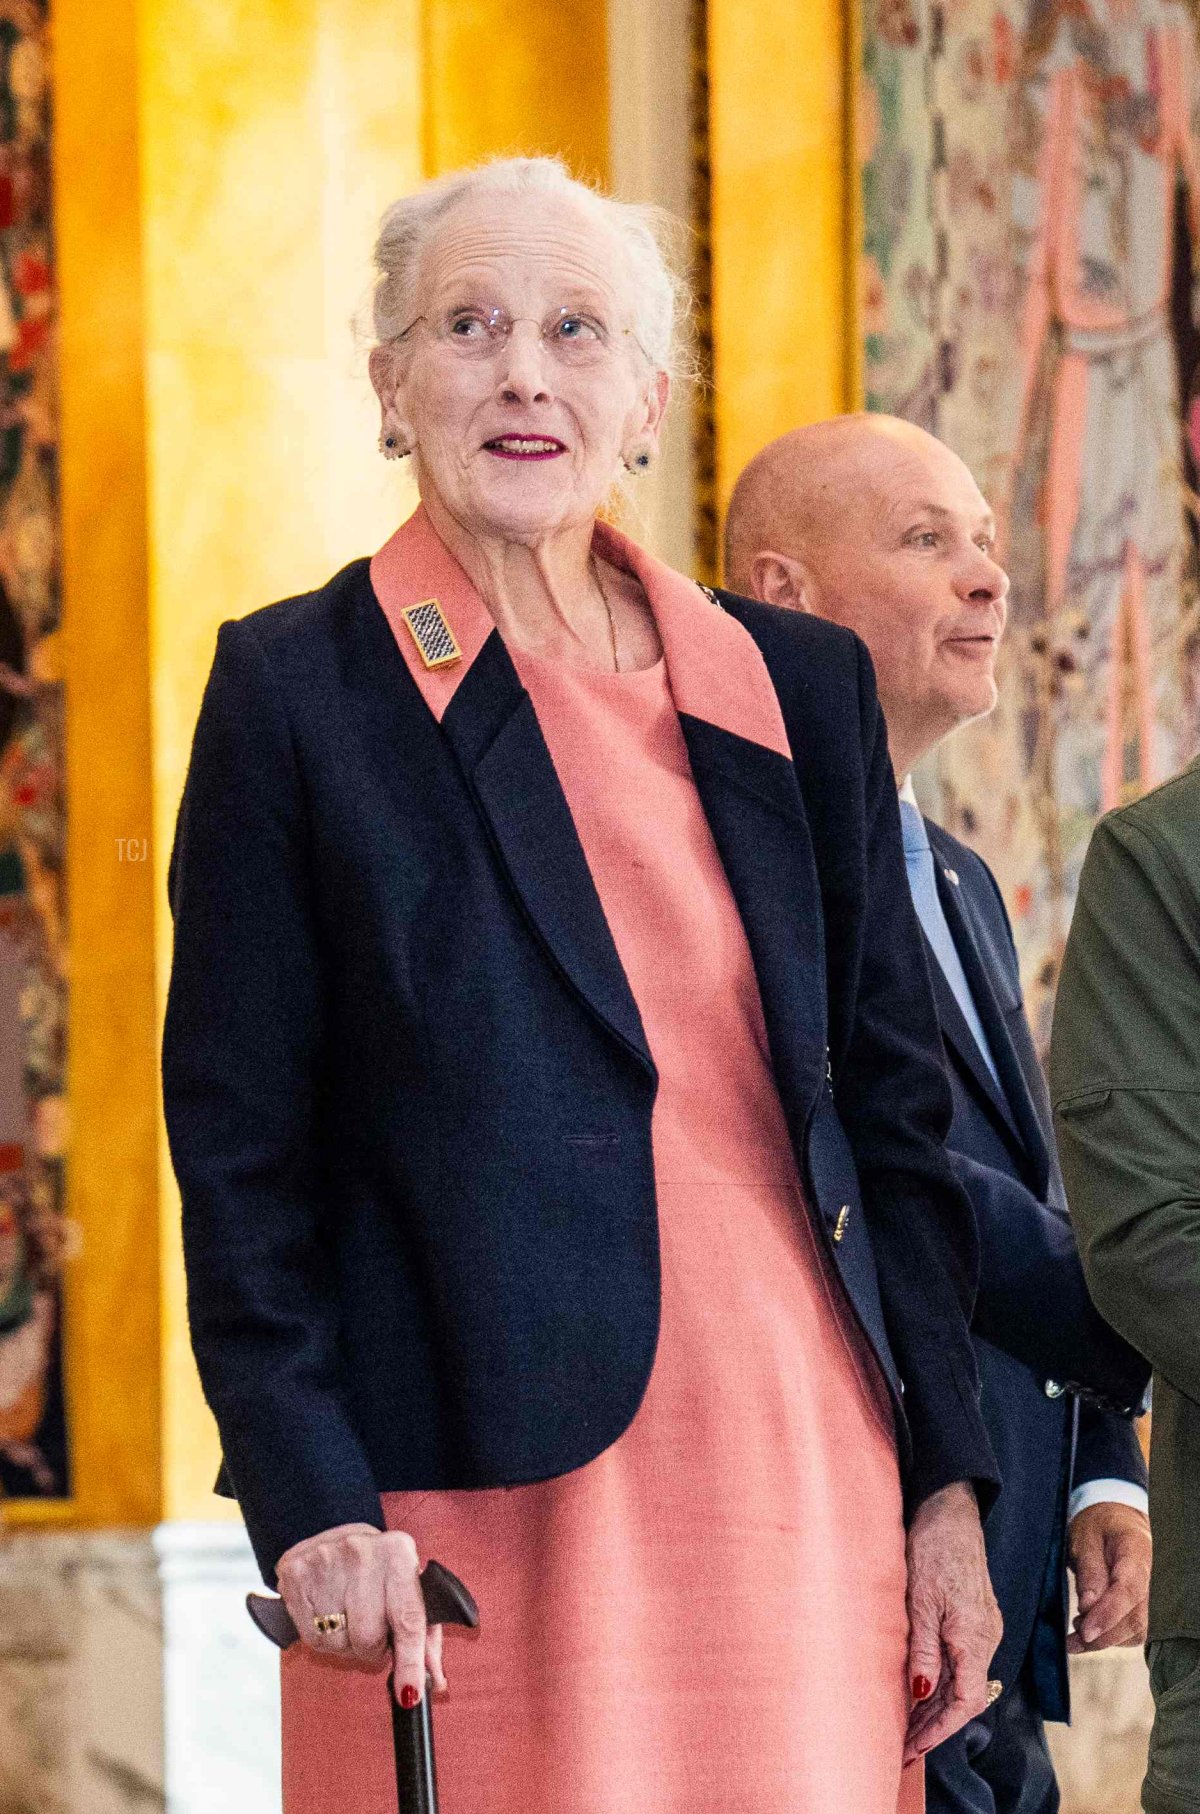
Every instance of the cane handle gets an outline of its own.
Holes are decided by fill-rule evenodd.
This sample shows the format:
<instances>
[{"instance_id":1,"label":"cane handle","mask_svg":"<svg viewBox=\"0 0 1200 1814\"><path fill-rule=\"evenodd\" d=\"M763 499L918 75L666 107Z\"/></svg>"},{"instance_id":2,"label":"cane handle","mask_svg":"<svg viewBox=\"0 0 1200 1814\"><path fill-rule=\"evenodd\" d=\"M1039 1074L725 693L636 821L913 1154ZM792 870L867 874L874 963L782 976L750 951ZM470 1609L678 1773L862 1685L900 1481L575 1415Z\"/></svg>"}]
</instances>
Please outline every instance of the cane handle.
<instances>
[{"instance_id":1,"label":"cane handle","mask_svg":"<svg viewBox=\"0 0 1200 1814\"><path fill-rule=\"evenodd\" d=\"M430 1560L419 1576L428 1624L452 1624L474 1629L479 1626L479 1613L475 1600L461 1580L435 1560ZM299 1632L282 1598L251 1591L246 1597L246 1605L251 1618L260 1631L282 1650L299 1640Z\"/></svg>"}]
</instances>

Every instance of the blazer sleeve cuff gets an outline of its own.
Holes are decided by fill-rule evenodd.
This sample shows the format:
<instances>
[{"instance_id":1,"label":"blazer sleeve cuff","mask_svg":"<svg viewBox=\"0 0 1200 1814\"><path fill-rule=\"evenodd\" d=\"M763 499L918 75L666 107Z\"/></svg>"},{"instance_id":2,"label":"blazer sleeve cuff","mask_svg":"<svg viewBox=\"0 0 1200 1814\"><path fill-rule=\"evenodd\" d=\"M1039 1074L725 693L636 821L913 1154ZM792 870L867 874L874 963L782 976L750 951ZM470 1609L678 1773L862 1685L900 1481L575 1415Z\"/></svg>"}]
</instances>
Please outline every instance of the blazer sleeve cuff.
<instances>
[{"instance_id":1,"label":"blazer sleeve cuff","mask_svg":"<svg viewBox=\"0 0 1200 1814\"><path fill-rule=\"evenodd\" d=\"M905 1513L909 1522L921 1503L946 1486L965 1480L974 1486L982 1518L986 1517L1000 1490L1001 1477L972 1382L960 1378L960 1369L953 1354L942 1355L930 1375L944 1383L935 1403L923 1404L910 1379L905 1401L913 1448L913 1460L905 1485Z\"/></svg>"},{"instance_id":2,"label":"blazer sleeve cuff","mask_svg":"<svg viewBox=\"0 0 1200 1814\"><path fill-rule=\"evenodd\" d=\"M231 1460L227 1446L220 1477L237 1499L264 1582L274 1588L278 1561L295 1543L345 1524L368 1524L382 1531L386 1528L379 1494L356 1443L350 1440L340 1445L331 1440L324 1462L306 1451L301 1440L290 1451Z\"/></svg>"}]
</instances>

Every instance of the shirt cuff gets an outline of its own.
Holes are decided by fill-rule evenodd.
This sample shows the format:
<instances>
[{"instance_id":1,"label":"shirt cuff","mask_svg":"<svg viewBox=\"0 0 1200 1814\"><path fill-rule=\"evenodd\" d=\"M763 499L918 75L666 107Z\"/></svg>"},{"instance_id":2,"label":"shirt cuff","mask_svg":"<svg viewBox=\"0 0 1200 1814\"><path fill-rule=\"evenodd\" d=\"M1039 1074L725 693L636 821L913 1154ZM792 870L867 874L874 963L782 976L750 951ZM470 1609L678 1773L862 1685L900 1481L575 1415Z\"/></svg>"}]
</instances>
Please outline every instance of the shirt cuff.
<instances>
[{"instance_id":1,"label":"shirt cuff","mask_svg":"<svg viewBox=\"0 0 1200 1814\"><path fill-rule=\"evenodd\" d=\"M1148 1496L1146 1490L1136 1483L1116 1478L1102 1478L1084 1482L1071 1492L1068 1505L1068 1522L1072 1521L1080 1512L1098 1503L1116 1503L1126 1505L1148 1515Z\"/></svg>"}]
</instances>

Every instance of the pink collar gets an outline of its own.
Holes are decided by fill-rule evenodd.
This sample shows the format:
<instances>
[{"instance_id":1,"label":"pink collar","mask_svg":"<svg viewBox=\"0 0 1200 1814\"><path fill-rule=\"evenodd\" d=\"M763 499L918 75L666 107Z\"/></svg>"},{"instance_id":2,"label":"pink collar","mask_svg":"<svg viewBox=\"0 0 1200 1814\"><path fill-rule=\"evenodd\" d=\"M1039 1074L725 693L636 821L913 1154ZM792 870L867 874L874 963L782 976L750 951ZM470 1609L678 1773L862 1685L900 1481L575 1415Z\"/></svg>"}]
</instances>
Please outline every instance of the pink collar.
<instances>
[{"instance_id":1,"label":"pink collar","mask_svg":"<svg viewBox=\"0 0 1200 1814\"><path fill-rule=\"evenodd\" d=\"M647 594L663 644L671 689L677 710L791 758L779 704L763 658L750 634L696 584L661 562L609 525L597 522L593 545L598 555L636 576ZM425 700L439 723L463 678L496 626L473 584L437 534L421 505L370 560L370 580L401 652ZM462 659L446 667L427 669L403 614L406 608L434 598L461 652Z\"/></svg>"}]
</instances>

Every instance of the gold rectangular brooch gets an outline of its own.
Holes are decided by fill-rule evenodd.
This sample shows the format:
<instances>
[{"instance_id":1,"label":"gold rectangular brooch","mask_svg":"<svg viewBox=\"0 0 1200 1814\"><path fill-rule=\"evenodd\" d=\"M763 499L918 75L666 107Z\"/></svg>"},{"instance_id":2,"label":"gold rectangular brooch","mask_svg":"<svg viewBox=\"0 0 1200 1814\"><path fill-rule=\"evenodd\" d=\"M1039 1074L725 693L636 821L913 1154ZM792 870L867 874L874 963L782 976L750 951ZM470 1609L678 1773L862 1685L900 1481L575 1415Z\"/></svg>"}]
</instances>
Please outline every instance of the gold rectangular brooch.
<instances>
[{"instance_id":1,"label":"gold rectangular brooch","mask_svg":"<svg viewBox=\"0 0 1200 1814\"><path fill-rule=\"evenodd\" d=\"M426 669L433 670L453 665L462 659L462 653L437 598L432 598L403 609L401 614L414 641Z\"/></svg>"}]
</instances>

